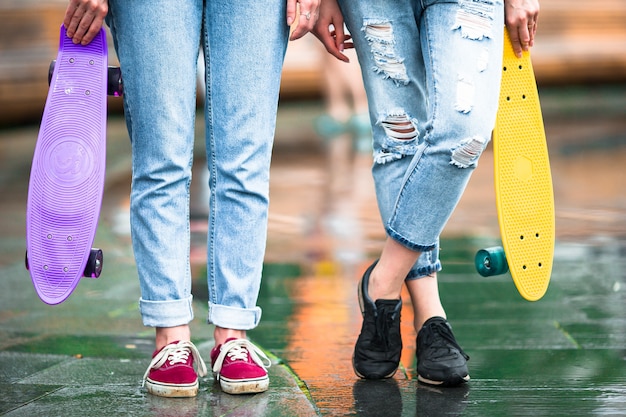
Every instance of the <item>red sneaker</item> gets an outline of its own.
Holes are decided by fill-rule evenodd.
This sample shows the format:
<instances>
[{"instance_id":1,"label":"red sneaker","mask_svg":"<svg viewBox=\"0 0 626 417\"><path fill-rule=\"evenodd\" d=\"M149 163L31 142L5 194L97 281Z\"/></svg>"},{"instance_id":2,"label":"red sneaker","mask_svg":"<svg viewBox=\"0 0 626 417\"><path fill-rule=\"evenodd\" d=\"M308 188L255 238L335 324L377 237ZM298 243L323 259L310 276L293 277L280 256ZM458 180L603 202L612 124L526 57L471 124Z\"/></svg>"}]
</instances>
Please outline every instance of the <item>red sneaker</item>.
<instances>
[{"instance_id":1,"label":"red sneaker","mask_svg":"<svg viewBox=\"0 0 626 417\"><path fill-rule=\"evenodd\" d=\"M224 344L214 347L211 352L212 368L216 381L219 381L221 388L224 392L231 394L244 394L264 392L269 388L269 378L266 368L271 367L271 361L263 352L249 341L245 339L230 338Z\"/></svg>"},{"instance_id":2,"label":"red sneaker","mask_svg":"<svg viewBox=\"0 0 626 417\"><path fill-rule=\"evenodd\" d=\"M144 376L144 385L149 393L159 396L166 397L192 397L197 395L198 389L198 375L203 376L207 374L206 366L197 349L191 342L185 341L178 341L169 344L161 349L154 352L152 360ZM194 371L194 360L197 364L198 372Z\"/></svg>"}]
</instances>

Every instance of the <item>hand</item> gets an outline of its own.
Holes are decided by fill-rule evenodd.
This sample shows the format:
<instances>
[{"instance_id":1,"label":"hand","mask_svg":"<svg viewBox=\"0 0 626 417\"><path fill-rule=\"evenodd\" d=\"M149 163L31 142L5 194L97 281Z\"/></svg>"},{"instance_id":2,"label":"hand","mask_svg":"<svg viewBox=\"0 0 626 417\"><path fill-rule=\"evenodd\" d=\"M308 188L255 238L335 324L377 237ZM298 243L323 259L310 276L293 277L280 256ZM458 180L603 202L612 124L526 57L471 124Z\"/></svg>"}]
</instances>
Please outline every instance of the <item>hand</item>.
<instances>
[{"instance_id":1,"label":"hand","mask_svg":"<svg viewBox=\"0 0 626 417\"><path fill-rule=\"evenodd\" d=\"M344 33L344 20L336 0L322 0L320 8L320 16L316 23L314 28L311 32L320 40L325 47L327 51L338 59L345 62L349 62L349 58L342 53L345 49L353 48L352 42L347 43L345 42L352 38Z\"/></svg>"},{"instance_id":2,"label":"hand","mask_svg":"<svg viewBox=\"0 0 626 417\"><path fill-rule=\"evenodd\" d=\"M76 44L86 45L90 43L100 30L108 11L108 0L70 0L69 4L67 8L63 23L66 29L67 35Z\"/></svg>"},{"instance_id":3,"label":"hand","mask_svg":"<svg viewBox=\"0 0 626 417\"><path fill-rule=\"evenodd\" d=\"M523 51L528 51L530 47L534 46L534 40L537 28L537 22L539 11L539 0L505 0L505 21L513 46L515 53L518 57L522 56Z\"/></svg>"},{"instance_id":4,"label":"hand","mask_svg":"<svg viewBox=\"0 0 626 417\"><path fill-rule=\"evenodd\" d=\"M297 5L299 4L299 11L300 15L298 21L297 27L293 31L290 37L290 40L295 40L300 38L312 30L316 23L319 15L320 0L287 0L287 23L290 27L296 20L298 9Z\"/></svg>"}]
</instances>

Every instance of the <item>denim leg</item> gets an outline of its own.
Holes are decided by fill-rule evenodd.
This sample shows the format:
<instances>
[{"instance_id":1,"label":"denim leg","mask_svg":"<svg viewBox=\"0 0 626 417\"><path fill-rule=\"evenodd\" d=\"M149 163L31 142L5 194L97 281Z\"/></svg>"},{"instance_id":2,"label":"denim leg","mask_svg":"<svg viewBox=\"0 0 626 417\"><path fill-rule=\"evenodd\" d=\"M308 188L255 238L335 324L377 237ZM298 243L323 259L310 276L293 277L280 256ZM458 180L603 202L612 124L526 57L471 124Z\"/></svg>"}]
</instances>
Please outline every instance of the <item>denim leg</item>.
<instances>
[{"instance_id":1,"label":"denim leg","mask_svg":"<svg viewBox=\"0 0 626 417\"><path fill-rule=\"evenodd\" d=\"M256 304L260 285L267 233L267 219L269 199L269 171L275 125L281 71L288 38L288 28L286 24L286 2L282 0L262 2L241 2L226 0L206 1L204 43L206 62L206 144L210 187L208 249L209 322L221 327L245 330L257 327L262 311Z\"/></svg>"},{"instance_id":2,"label":"denim leg","mask_svg":"<svg viewBox=\"0 0 626 417\"><path fill-rule=\"evenodd\" d=\"M131 231L141 289L140 310L146 326L169 327L185 324L193 319L189 257L189 194L194 136L196 65L200 36L202 13L201 2L157 0L143 1L111 0L108 22L113 34L117 52L121 65L125 89L124 100L126 121L132 144Z\"/></svg>"},{"instance_id":3,"label":"denim leg","mask_svg":"<svg viewBox=\"0 0 626 417\"><path fill-rule=\"evenodd\" d=\"M460 0L458 4L434 1L425 8L422 17L421 41L426 74L428 97L428 117L422 131L423 140L418 151L413 156L396 202L387 224L387 232L395 239L409 247L417 250L428 250L434 247L449 217L455 208L478 161L491 136L497 111L500 83L504 21L502 2L489 0L477 1Z\"/></svg>"},{"instance_id":4,"label":"denim leg","mask_svg":"<svg viewBox=\"0 0 626 417\"><path fill-rule=\"evenodd\" d=\"M354 38L368 94L374 139L374 176L379 207L388 235L409 248L423 253L407 278L420 277L441 269L437 254L439 236L462 194L480 155L488 143L494 125L498 99L502 51L503 9L502 0L418 1L414 0L387 2L353 2L342 0L341 5L346 17L346 23Z\"/></svg>"}]
</instances>

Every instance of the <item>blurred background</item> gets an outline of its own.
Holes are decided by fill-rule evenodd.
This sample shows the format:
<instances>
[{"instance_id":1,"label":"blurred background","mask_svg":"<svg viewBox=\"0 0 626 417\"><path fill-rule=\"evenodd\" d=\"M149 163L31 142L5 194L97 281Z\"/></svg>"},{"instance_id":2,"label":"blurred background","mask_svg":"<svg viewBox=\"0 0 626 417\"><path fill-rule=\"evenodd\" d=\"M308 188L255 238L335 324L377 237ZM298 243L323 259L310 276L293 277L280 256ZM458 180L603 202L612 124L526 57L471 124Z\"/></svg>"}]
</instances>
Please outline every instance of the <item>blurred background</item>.
<instances>
[{"instance_id":1,"label":"blurred background","mask_svg":"<svg viewBox=\"0 0 626 417\"><path fill-rule=\"evenodd\" d=\"M622 0L596 0L592 3L563 0L542 0L537 44L533 51L534 63L537 80L540 86L600 83L621 83L626 81L626 2ZM3 0L0 4L0 15L3 23L0 28L0 126L39 121L47 92L46 73L51 59L56 56L58 41L58 29L62 20L67 0ZM304 40L290 44L285 66L282 88L283 100L319 99L322 93L323 76L320 63L324 59L315 39L309 36ZM111 63L115 63L114 51L111 51Z\"/></svg>"}]
</instances>

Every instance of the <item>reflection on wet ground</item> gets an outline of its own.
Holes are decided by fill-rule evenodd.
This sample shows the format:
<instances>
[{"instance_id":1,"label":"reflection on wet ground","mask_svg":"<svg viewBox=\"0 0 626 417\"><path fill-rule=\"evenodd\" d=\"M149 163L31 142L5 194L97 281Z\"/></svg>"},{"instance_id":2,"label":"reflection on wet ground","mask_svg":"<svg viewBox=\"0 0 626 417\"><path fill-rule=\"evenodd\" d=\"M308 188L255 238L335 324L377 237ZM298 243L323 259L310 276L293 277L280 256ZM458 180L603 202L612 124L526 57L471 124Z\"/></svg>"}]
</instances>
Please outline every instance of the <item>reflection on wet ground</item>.
<instances>
[{"instance_id":1,"label":"reflection on wet ground","mask_svg":"<svg viewBox=\"0 0 626 417\"><path fill-rule=\"evenodd\" d=\"M482 278L473 269L472 259L476 249L499 241L492 184L492 154L488 149L445 233L441 248L444 271L440 276L442 298L459 340L470 354L471 383L462 389L442 390L418 385L415 379L415 342L409 298L405 296L402 331L404 346L401 369L391 381L360 381L351 370L351 353L361 322L356 299L356 282L369 262L378 255L384 235L377 214L369 169L371 162L367 154L350 155L347 139L325 150L314 136L311 122L320 109L316 103L282 107L271 184L271 207L267 259L260 301L264 311L261 326L249 335L286 362L302 380L322 415L469 415L620 415L626 408L626 274L626 202L624 165L626 161L626 103L622 89L593 89L543 90L542 97L554 179L558 238L552 283L546 297L535 304L521 300L508 276ZM198 232L194 252L200 264L204 256L204 220L196 220L194 229ZM205 210L196 198L194 212L201 215Z\"/></svg>"},{"instance_id":2,"label":"reflection on wet ground","mask_svg":"<svg viewBox=\"0 0 626 417\"><path fill-rule=\"evenodd\" d=\"M352 349L360 324L355 288L360 270L319 272L312 263L308 271L297 265L268 264L260 302L264 309L264 321L250 336L285 360L305 382L322 415L444 415L430 412L434 409L447 410L446 415L514 415L621 415L626 406L626 351L625 242L616 239L586 244L559 244L551 288L544 299L535 303L527 303L517 294L509 276L482 278L472 268L473 251L485 242L480 239L445 239L443 262L448 266L441 276L442 297L458 338L471 357L470 368L472 379L468 387L460 390L441 390L421 386L415 380L414 337L408 308L403 309L403 367L391 382L379 383L358 380L351 368ZM368 405L373 403L379 404L372 410ZM405 296L405 306L411 301Z\"/></svg>"},{"instance_id":3,"label":"reflection on wet ground","mask_svg":"<svg viewBox=\"0 0 626 417\"><path fill-rule=\"evenodd\" d=\"M333 144L332 157L313 133L312 120L322 111L318 103L288 103L281 107L271 179L271 207L266 265L259 303L263 309L262 324L249 335L288 364L303 381L321 415L431 416L444 415L484 416L623 415L626 406L626 196L626 86L542 90L542 100L555 186L557 245L552 281L546 297L535 303L525 302L517 293L509 276L482 278L472 269L475 250L499 242L492 181L492 153L487 150L443 236L441 253L444 269L440 276L442 298L458 339L470 355L471 383L465 388L443 390L421 386L415 380L415 340L409 298L405 295L402 328L404 346L401 369L391 381L360 381L351 370L351 354L361 323L356 297L356 283L366 267L379 253L384 234L378 218L369 169L371 163L369 155L349 155L350 144ZM201 191L192 202L195 276L202 277L206 226ZM194 179L195 188L206 183L199 160ZM196 279L196 287L206 286L202 278Z\"/></svg>"}]
</instances>

